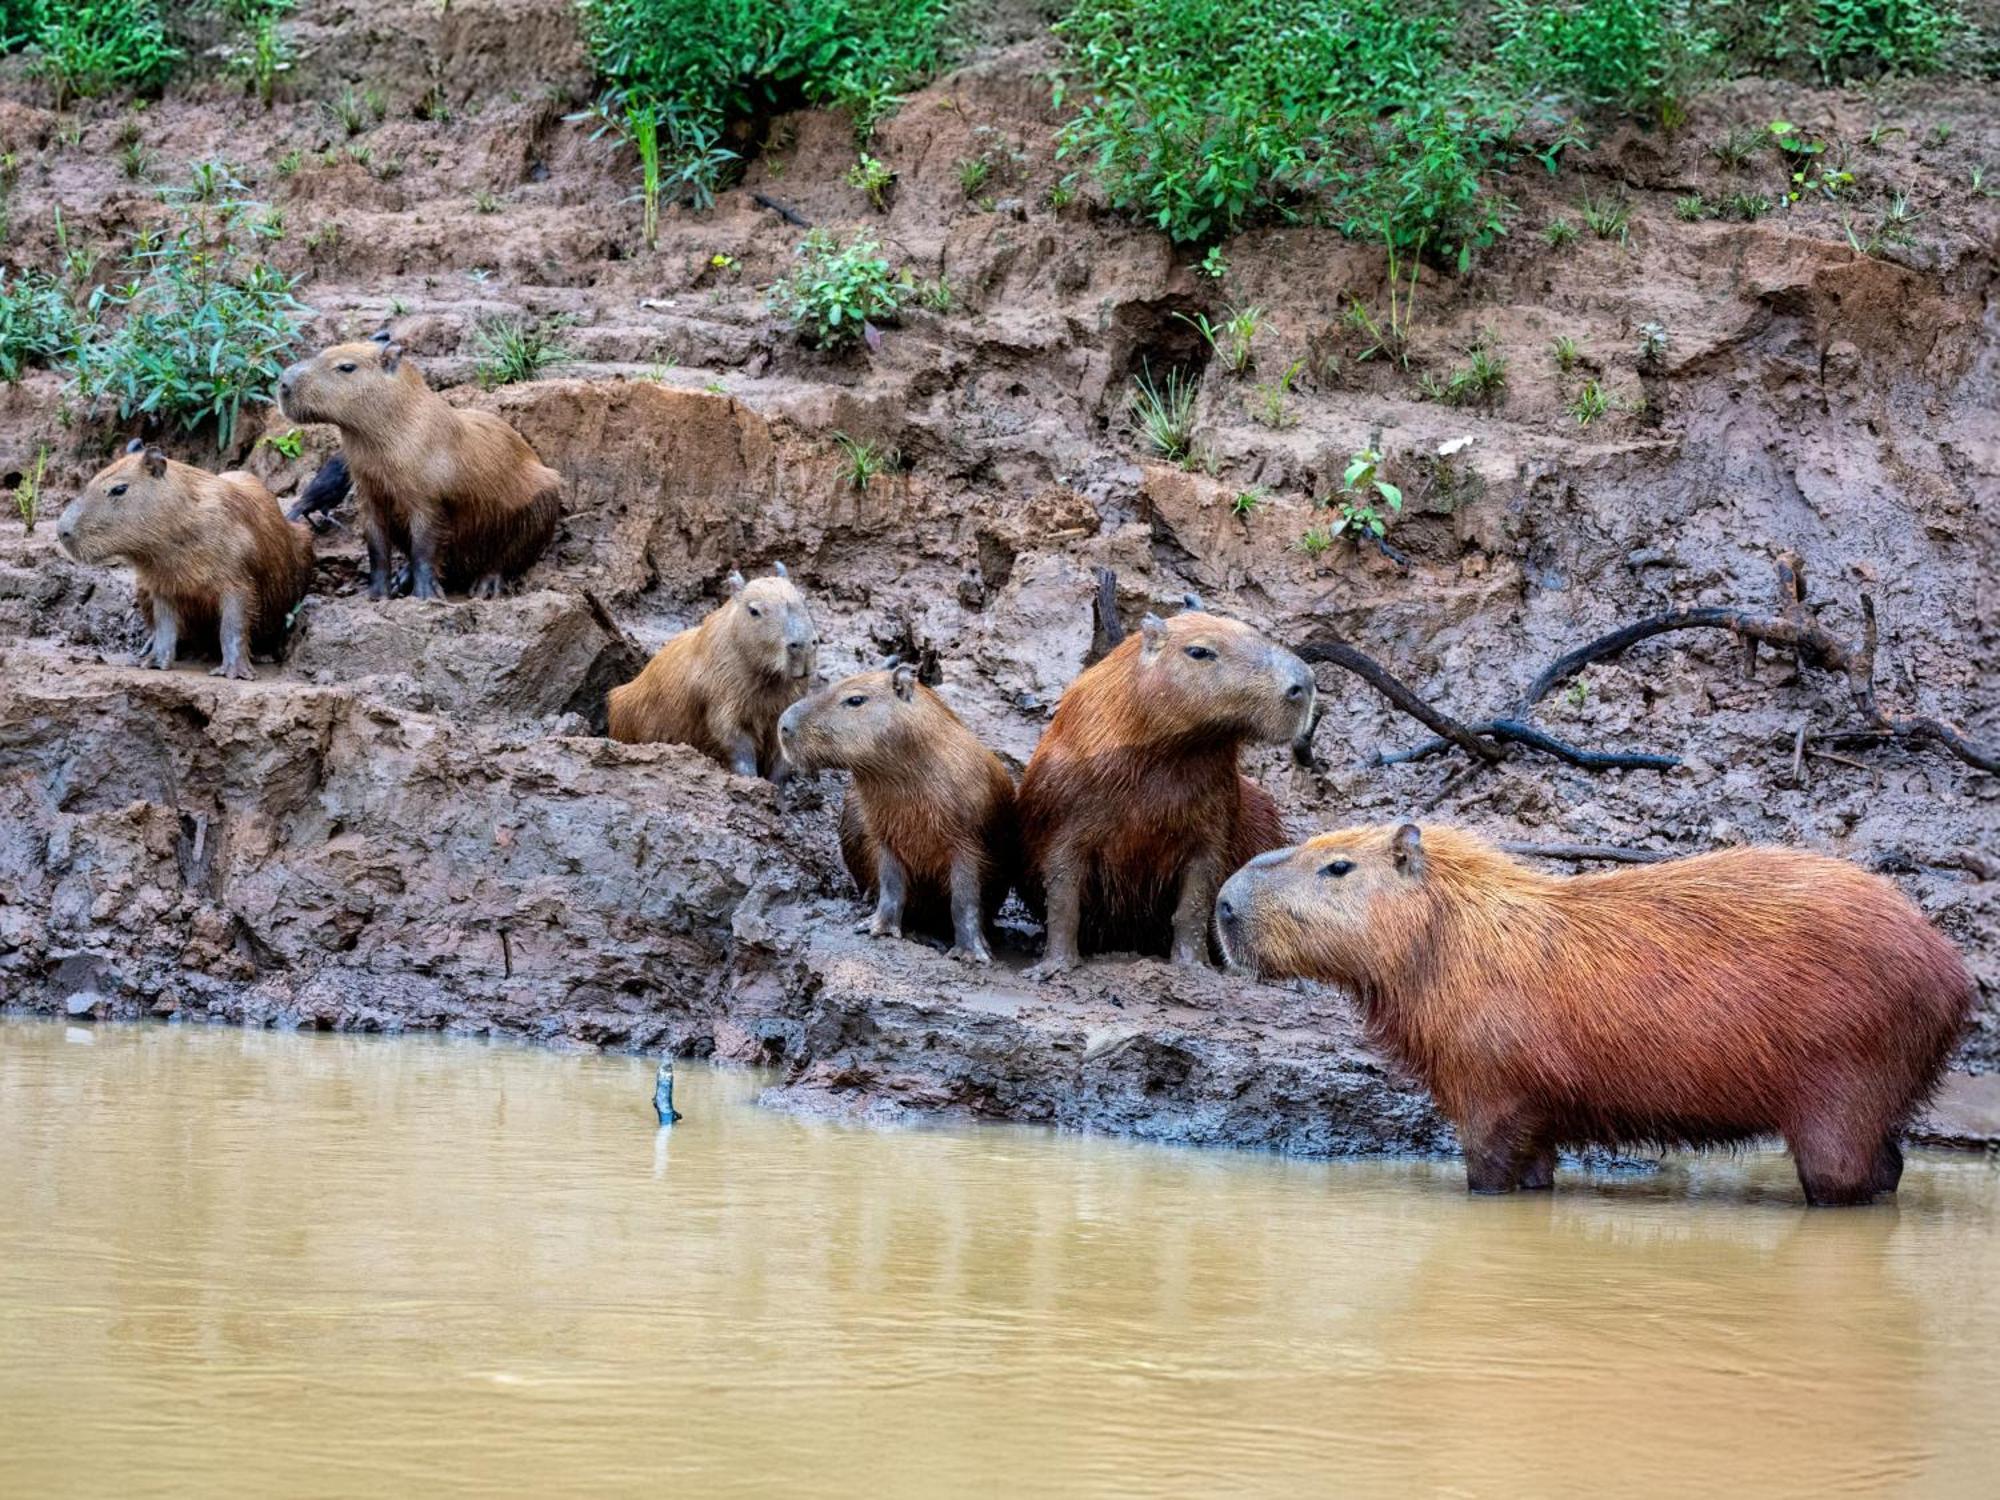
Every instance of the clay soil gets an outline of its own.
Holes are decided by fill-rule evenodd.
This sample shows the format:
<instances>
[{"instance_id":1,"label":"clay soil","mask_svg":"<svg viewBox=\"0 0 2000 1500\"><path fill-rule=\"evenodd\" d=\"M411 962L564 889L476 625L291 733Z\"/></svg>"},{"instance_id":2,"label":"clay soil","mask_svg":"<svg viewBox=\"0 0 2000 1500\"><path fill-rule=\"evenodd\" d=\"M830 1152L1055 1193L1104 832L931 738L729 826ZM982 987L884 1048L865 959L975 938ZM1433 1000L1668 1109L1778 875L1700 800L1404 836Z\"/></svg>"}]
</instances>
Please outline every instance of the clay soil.
<instances>
[{"instance_id":1,"label":"clay soil","mask_svg":"<svg viewBox=\"0 0 2000 1500\"><path fill-rule=\"evenodd\" d=\"M1974 188L1974 168L2000 169L2000 116L1988 86L1938 81L1852 93L1739 83L1707 95L1675 136L1607 126L1559 177L1522 177L1513 232L1465 278L1423 273L1409 371L1362 354L1343 307L1384 298L1381 256L1323 229L1261 228L1226 243L1226 281L1082 196L1055 212L1049 41L1002 13L970 62L912 97L869 148L898 175L883 213L842 180L855 146L844 116L794 111L742 131L743 176L706 216L670 208L656 252L641 246L631 157L565 119L594 88L568 7L557 0L306 0L295 24L306 55L270 110L200 70L138 116L155 183L219 156L286 218L277 260L303 273L312 344L392 326L437 387L511 419L566 479L566 522L517 596L441 607L366 602L353 529L331 534L290 655L250 685L122 665L139 638L128 577L64 560L47 525L0 519L0 1002L44 1012L384 1030L417 1027L691 1053L784 1068L778 1102L884 1117L939 1110L1310 1153L1438 1149L1450 1141L1421 1098L1362 1047L1342 996L1114 959L1054 985L1022 980L1036 937L1024 922L990 973L861 936L832 842L836 779L772 790L671 747L622 748L601 737L603 692L719 599L727 572L785 562L811 595L831 676L899 651L934 654L942 692L1018 768L1090 649L1096 569L1115 569L1124 624L1188 591L1294 645L1335 632L1464 719L1502 712L1544 663L1621 622L1680 605L1770 606L1774 555L1796 549L1830 628L1857 635L1864 591L1881 611L1880 697L2000 743L2000 322L1994 294L2000 202ZM1499 838L1693 852L1749 840L1808 844L1890 872L1970 957L1983 997L1960 1067L2000 1069L2000 780L1929 748L1836 736L1862 727L1842 681L1769 654L1746 680L1732 638L1716 630L1649 640L1541 704L1538 724L1584 746L1677 754L1678 769L1588 773L1527 752L1472 774L1463 755L1379 765L1426 735L1354 677L1322 667L1321 770L1255 758L1295 831L1413 815L1466 822ZM0 103L0 142L19 156L6 260L54 265L58 207L70 243L114 248L161 213L153 187L120 170L121 105L58 114L12 64ZM949 310L913 312L873 350L832 357L803 348L764 306L802 234L756 194L816 225L872 230L899 264L952 287ZM1676 196L1778 191L1770 157L1732 173L1705 150L1729 124L1785 117L1853 144L1853 191L1749 221L1679 222ZM61 378L39 370L0 395L0 469L12 489L46 443L51 512L136 429L66 406ZM1355 450L1375 445L1409 500L1382 551L1300 548ZM1133 373L1199 369L1199 465L1150 459L1125 411ZM483 393L470 379L479 323L507 314L558 323L567 358L543 379ZM289 494L333 447L317 428L296 461L255 440L290 426L258 407L228 454L207 434L171 438L176 457L249 467ZM1174 313L1266 308L1251 371L1231 377ZM1630 200L1630 237L1548 248L1539 231L1588 193ZM1479 339L1508 360L1504 389L1475 407L1424 398ZM1921 211L1906 241L1864 256L1848 243L1899 190ZM844 474L836 433L896 450L900 463L861 491ZM345 88L381 90L386 116L350 137L326 105ZM1617 406L1585 427L1565 408L1592 377ZM1257 394L1304 360L1276 427ZM996 175L969 201L956 164L985 152ZM1639 359L1646 323L1667 332L1658 361ZM1567 374L1549 352L1559 334L1580 348Z\"/></svg>"}]
</instances>

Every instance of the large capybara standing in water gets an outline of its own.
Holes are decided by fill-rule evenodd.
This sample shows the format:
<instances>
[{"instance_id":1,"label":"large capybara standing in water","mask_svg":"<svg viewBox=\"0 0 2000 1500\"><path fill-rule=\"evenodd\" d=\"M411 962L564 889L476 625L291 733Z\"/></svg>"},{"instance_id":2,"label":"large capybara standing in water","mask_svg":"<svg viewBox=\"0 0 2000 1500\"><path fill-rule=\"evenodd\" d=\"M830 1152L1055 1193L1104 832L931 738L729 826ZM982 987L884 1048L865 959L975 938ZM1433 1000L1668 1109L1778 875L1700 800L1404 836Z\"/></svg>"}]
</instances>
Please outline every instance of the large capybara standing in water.
<instances>
[{"instance_id":1,"label":"large capybara standing in water","mask_svg":"<svg viewBox=\"0 0 2000 1500\"><path fill-rule=\"evenodd\" d=\"M842 806L840 833L844 862L863 893L876 905L862 929L875 936L901 936L905 920L919 930L951 934L954 956L982 964L992 960L986 930L1012 885L1018 863L1014 784L1005 767L909 665L897 665L845 679L790 706L778 722L784 759L798 770L847 769L854 778Z\"/></svg>"},{"instance_id":2,"label":"large capybara standing in water","mask_svg":"<svg viewBox=\"0 0 2000 1500\"><path fill-rule=\"evenodd\" d=\"M1176 964L1206 961L1214 893L1227 874L1253 855L1285 842L1283 825L1273 799L1239 773L1240 750L1249 742L1291 743L1312 723L1315 681L1305 662L1242 624L1192 609L1165 621L1148 614L1141 628L1070 685L1023 775L1018 801L1025 859L1023 895L1046 915L1048 945L1037 976L1071 969L1084 948L1169 953Z\"/></svg>"},{"instance_id":3,"label":"large capybara standing in water","mask_svg":"<svg viewBox=\"0 0 2000 1500\"><path fill-rule=\"evenodd\" d=\"M291 420L332 424L340 430L344 465L358 502L369 559L371 599L388 598L394 552L409 556L411 592L419 599L442 600L446 588L494 597L504 582L525 572L546 549L560 514L560 476L540 462L531 446L508 423L488 412L456 409L429 388L413 361L385 334L374 340L336 345L286 369L279 381L280 408ZM335 471L329 466L299 508L340 499Z\"/></svg>"},{"instance_id":4,"label":"large capybara standing in water","mask_svg":"<svg viewBox=\"0 0 2000 1500\"><path fill-rule=\"evenodd\" d=\"M1934 1087L1971 1007L1974 986L1955 950L1892 884L1842 861L1802 851L1748 847L1567 880L1536 873L1461 829L1409 825L1351 828L1261 856L1229 879L1218 898L1218 926L1227 954L1271 976L1312 976L1350 988L1377 1040L1423 1080L1459 1132L1474 1192L1550 1187L1559 1146L1643 1144L1699 1147L1779 1133L1790 1147L1809 1203L1846 1206L1895 1189L1903 1169L1898 1134Z\"/></svg>"},{"instance_id":5,"label":"large capybara standing in water","mask_svg":"<svg viewBox=\"0 0 2000 1500\"><path fill-rule=\"evenodd\" d=\"M778 563L774 576L747 582L734 571L727 580L731 596L700 623L673 637L632 681L612 689L608 696L609 737L625 743L667 742L690 745L741 775L784 779L776 728L780 715L809 690L817 664L817 633L803 595Z\"/></svg>"},{"instance_id":6,"label":"large capybara standing in water","mask_svg":"<svg viewBox=\"0 0 2000 1500\"><path fill-rule=\"evenodd\" d=\"M169 460L163 451L134 440L125 455L96 474L57 519L58 544L74 559L91 565L123 561L135 570L138 604L152 634L139 663L163 670L172 666L180 647L222 659L213 675L253 681L252 653L275 655L281 650L291 614L309 588L314 562L310 533L286 520L276 499L255 476L238 470L217 474Z\"/></svg>"}]
</instances>

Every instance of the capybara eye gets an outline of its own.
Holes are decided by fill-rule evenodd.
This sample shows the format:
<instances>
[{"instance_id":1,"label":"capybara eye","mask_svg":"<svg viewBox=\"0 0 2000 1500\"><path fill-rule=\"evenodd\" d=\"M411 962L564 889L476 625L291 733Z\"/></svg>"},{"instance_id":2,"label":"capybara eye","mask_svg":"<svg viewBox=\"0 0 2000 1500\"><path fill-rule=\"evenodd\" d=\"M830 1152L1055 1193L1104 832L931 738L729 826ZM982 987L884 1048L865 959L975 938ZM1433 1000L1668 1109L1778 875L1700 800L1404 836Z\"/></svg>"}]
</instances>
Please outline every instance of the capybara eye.
<instances>
[{"instance_id":1,"label":"capybara eye","mask_svg":"<svg viewBox=\"0 0 2000 1500\"><path fill-rule=\"evenodd\" d=\"M1354 867L1351 861L1340 859L1331 862L1321 868L1320 873L1323 877L1340 878L1351 872Z\"/></svg>"},{"instance_id":2,"label":"capybara eye","mask_svg":"<svg viewBox=\"0 0 2000 1500\"><path fill-rule=\"evenodd\" d=\"M358 368L355 362L343 362L335 366L340 373L353 373Z\"/></svg>"},{"instance_id":3,"label":"capybara eye","mask_svg":"<svg viewBox=\"0 0 2000 1500\"><path fill-rule=\"evenodd\" d=\"M1206 660L1211 659L1215 656L1215 652L1206 646L1194 645L1186 648L1186 655L1192 659L1199 660Z\"/></svg>"},{"instance_id":4,"label":"capybara eye","mask_svg":"<svg viewBox=\"0 0 2000 1500\"><path fill-rule=\"evenodd\" d=\"M844 701L846 706L854 709L864 705L868 701L865 695L856 694L848 696Z\"/></svg>"},{"instance_id":5,"label":"capybara eye","mask_svg":"<svg viewBox=\"0 0 2000 1500\"><path fill-rule=\"evenodd\" d=\"M753 605L746 605L749 614L754 618L761 618L762 611L757 607Z\"/></svg>"},{"instance_id":6,"label":"capybara eye","mask_svg":"<svg viewBox=\"0 0 2000 1500\"><path fill-rule=\"evenodd\" d=\"M124 483L119 483L109 488L107 492L110 497L116 497L124 495L128 489L128 485Z\"/></svg>"}]
</instances>

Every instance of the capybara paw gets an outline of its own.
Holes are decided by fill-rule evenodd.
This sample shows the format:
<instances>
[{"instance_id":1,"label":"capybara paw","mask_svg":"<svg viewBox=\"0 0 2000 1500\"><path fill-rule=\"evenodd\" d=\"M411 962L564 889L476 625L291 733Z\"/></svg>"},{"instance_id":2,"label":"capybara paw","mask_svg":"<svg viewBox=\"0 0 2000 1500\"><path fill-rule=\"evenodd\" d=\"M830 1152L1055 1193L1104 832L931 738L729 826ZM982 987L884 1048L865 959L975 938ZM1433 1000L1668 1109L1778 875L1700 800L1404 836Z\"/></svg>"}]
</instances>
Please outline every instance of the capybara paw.
<instances>
[{"instance_id":1,"label":"capybara paw","mask_svg":"<svg viewBox=\"0 0 2000 1500\"><path fill-rule=\"evenodd\" d=\"M975 947L969 947L962 945L955 945L947 952L949 957L961 963L983 966L991 965L992 956L985 944Z\"/></svg>"},{"instance_id":2,"label":"capybara paw","mask_svg":"<svg viewBox=\"0 0 2000 1500\"><path fill-rule=\"evenodd\" d=\"M502 594L502 580L498 574L490 574L476 581L469 592L469 596L476 599L496 599Z\"/></svg>"},{"instance_id":3,"label":"capybara paw","mask_svg":"<svg viewBox=\"0 0 2000 1500\"><path fill-rule=\"evenodd\" d=\"M1076 960L1059 956L1051 956L1044 959L1026 970L1024 977L1032 981L1042 982L1072 971L1076 966Z\"/></svg>"},{"instance_id":4,"label":"capybara paw","mask_svg":"<svg viewBox=\"0 0 2000 1500\"><path fill-rule=\"evenodd\" d=\"M164 671L170 669L172 662L171 656L151 651L143 651L135 657L133 664L143 669Z\"/></svg>"},{"instance_id":5,"label":"capybara paw","mask_svg":"<svg viewBox=\"0 0 2000 1500\"><path fill-rule=\"evenodd\" d=\"M225 664L212 669L210 675L236 680L247 681L256 681L256 673L251 665L241 662L233 664Z\"/></svg>"},{"instance_id":6,"label":"capybara paw","mask_svg":"<svg viewBox=\"0 0 2000 1500\"><path fill-rule=\"evenodd\" d=\"M386 601L390 596L390 591L386 583L380 582L371 582L367 592L368 599L375 602Z\"/></svg>"},{"instance_id":7,"label":"capybara paw","mask_svg":"<svg viewBox=\"0 0 2000 1500\"><path fill-rule=\"evenodd\" d=\"M878 917L872 916L856 924L855 930L858 934L875 938L901 938L900 924Z\"/></svg>"}]
</instances>

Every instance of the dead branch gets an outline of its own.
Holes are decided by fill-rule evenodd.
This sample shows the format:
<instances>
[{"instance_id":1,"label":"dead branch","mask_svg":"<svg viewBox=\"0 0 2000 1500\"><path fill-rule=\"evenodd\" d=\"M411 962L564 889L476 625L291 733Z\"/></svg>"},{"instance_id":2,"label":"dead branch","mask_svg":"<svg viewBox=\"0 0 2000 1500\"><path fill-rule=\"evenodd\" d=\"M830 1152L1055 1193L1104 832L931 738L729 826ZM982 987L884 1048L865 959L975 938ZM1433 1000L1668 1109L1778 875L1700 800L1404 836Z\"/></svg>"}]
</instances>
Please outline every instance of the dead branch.
<instances>
[{"instance_id":1,"label":"dead branch","mask_svg":"<svg viewBox=\"0 0 2000 1500\"><path fill-rule=\"evenodd\" d=\"M1872 596L1862 594L1863 635L1859 642L1845 641L1828 630L1808 603L1803 560L1788 550L1776 558L1777 612L1767 615L1725 606L1672 610L1636 621L1567 653L1537 675L1510 718L1518 723L1544 698L1589 663L1612 658L1652 636L1692 629L1726 629L1741 642L1745 677L1753 676L1760 644L1791 653L1798 670L1810 667L1844 676L1855 707L1875 735L1919 745L1933 742L1971 767L2000 775L2000 750L1971 742L1957 726L1929 716L1893 714L1882 708L1875 695L1874 672L1879 626ZM1402 760L1440 753L1459 741L1450 735L1400 754Z\"/></svg>"},{"instance_id":2,"label":"dead branch","mask_svg":"<svg viewBox=\"0 0 2000 1500\"><path fill-rule=\"evenodd\" d=\"M811 228L810 222L789 206L761 192L753 192L751 196L756 204L775 213L788 223L801 228Z\"/></svg>"},{"instance_id":3,"label":"dead branch","mask_svg":"<svg viewBox=\"0 0 2000 1500\"><path fill-rule=\"evenodd\" d=\"M1107 566L1096 569L1097 590L1093 598L1093 631L1092 642L1084 664L1089 666L1110 653L1123 640L1125 633L1117 611L1117 574Z\"/></svg>"},{"instance_id":4,"label":"dead branch","mask_svg":"<svg viewBox=\"0 0 2000 1500\"><path fill-rule=\"evenodd\" d=\"M1494 741L1517 744L1542 751L1584 770L1635 769L1671 770L1682 763L1678 757L1647 752L1588 751L1515 718L1483 721L1466 727L1474 734ZM1379 752L1372 763L1382 765L1413 762L1448 751L1453 745L1444 739L1433 739L1404 752Z\"/></svg>"},{"instance_id":5,"label":"dead branch","mask_svg":"<svg viewBox=\"0 0 2000 1500\"><path fill-rule=\"evenodd\" d=\"M1647 864L1667 861L1679 857L1675 852L1617 846L1574 844L1541 844L1514 842L1503 842L1498 846L1505 852L1512 855L1572 862L1587 862L1596 861L1632 864Z\"/></svg>"}]
</instances>

